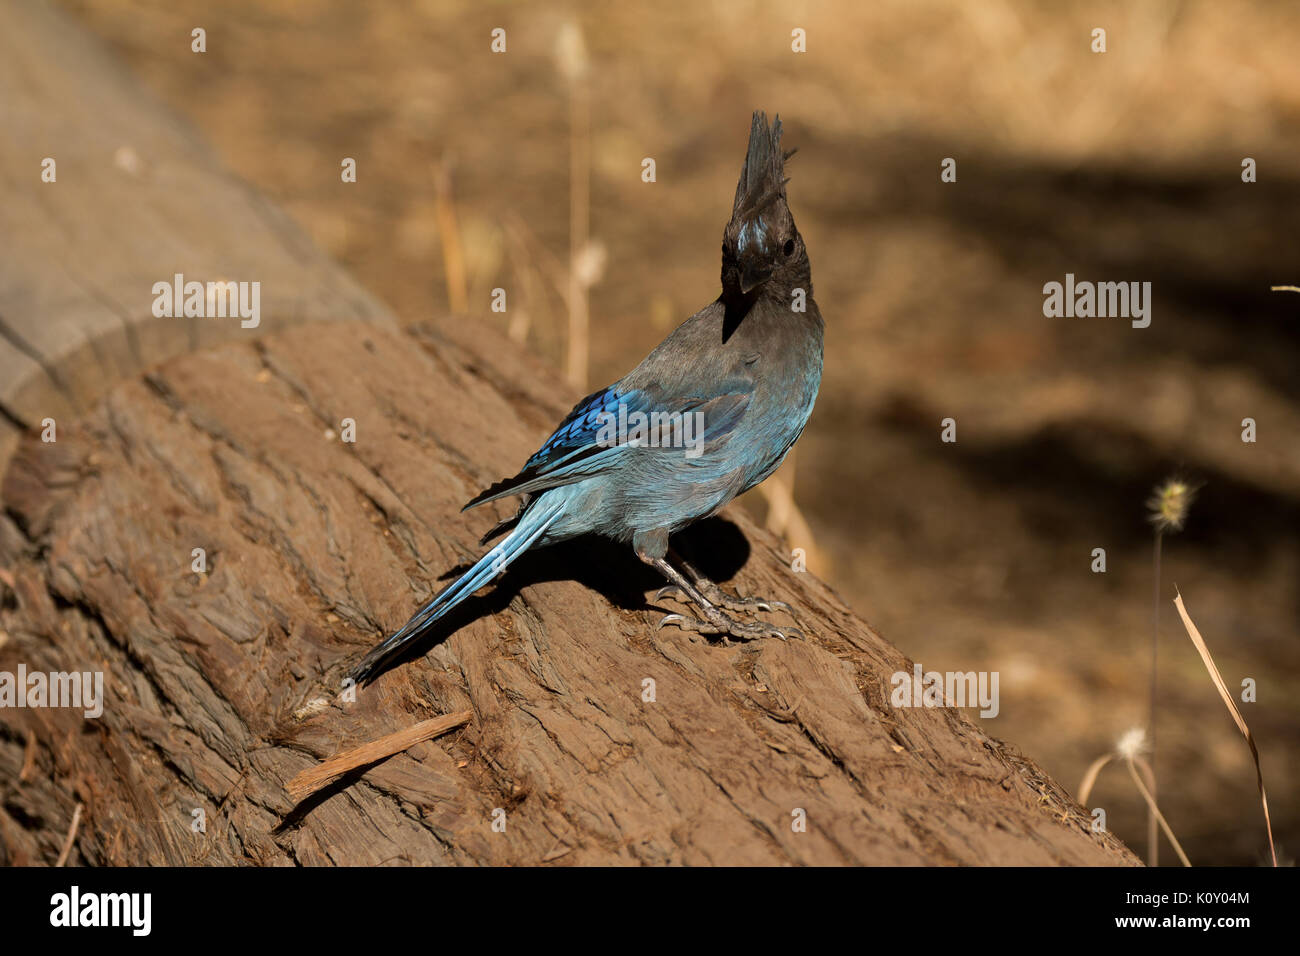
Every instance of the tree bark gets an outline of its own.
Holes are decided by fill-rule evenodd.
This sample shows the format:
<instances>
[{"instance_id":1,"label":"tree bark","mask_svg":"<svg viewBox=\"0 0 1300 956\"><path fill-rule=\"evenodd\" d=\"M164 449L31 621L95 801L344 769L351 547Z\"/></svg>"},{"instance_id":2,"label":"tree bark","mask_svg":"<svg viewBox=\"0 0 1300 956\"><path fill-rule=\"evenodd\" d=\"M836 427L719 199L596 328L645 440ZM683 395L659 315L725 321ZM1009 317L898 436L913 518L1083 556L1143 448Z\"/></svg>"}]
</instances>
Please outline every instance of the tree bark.
<instances>
[{"instance_id":1,"label":"tree bark","mask_svg":"<svg viewBox=\"0 0 1300 956\"><path fill-rule=\"evenodd\" d=\"M1091 834L1089 817L1039 768L950 709L892 708L888 677L912 666L810 573L795 573L775 541L734 508L686 537L690 553L743 590L789 601L808 639L727 646L666 627L644 602L658 583L626 549L589 540L534 553L468 602L422 650L347 701L339 692L349 665L431 593L444 571L469 561L494 515L458 510L473 493L520 464L574 397L483 323L446 324L409 333L356 323L309 326L172 360L145 379L123 384L53 444L24 440L2 486L7 507L0 564L13 572L0 670L103 670L107 702L98 720L69 709L0 709L0 847L10 863L54 860L77 802L86 808L72 860L91 864L304 863L1122 864L1136 861L1112 836ZM469 725L345 777L295 806L284 785L325 757L433 716L471 710ZM205 549L208 573L191 572L193 548ZM342 419L356 420L356 443L341 442ZM200 810L207 832L191 831Z\"/></svg>"}]
</instances>

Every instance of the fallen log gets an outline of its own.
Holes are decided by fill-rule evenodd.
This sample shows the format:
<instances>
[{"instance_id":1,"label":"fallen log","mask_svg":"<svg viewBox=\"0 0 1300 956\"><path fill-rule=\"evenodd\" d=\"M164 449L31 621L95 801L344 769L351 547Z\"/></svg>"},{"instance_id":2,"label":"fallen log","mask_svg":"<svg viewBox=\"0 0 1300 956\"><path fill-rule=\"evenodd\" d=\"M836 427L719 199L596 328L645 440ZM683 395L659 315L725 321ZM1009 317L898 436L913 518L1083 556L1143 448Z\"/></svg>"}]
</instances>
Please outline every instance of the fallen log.
<instances>
[{"instance_id":1,"label":"fallen log","mask_svg":"<svg viewBox=\"0 0 1300 956\"><path fill-rule=\"evenodd\" d=\"M484 325L442 324L407 333L358 322L300 328L175 359L140 380L121 385L51 444L25 439L5 475L1 565L13 573L0 671L103 670L106 702L97 720L70 709L0 709L0 851L9 862L55 860L78 801L85 806L73 863L614 863L1115 864L1135 861L1113 837L1090 833L1090 818L1036 766L950 709L893 708L888 678L913 666L811 574L794 572L777 542L735 509L685 535L688 554L744 592L777 596L791 603L808 639L728 646L654 625L661 614L645 604L659 583L628 550L593 539L530 554L461 610L411 658L360 690L342 685L349 666L379 637L402 623L448 569L471 560L490 516L458 511L468 497L527 457L574 396ZM297 805L285 789L291 778L336 753L439 715L471 711L467 726L345 775ZM343 442L343 419L355 420L355 443ZM205 554L206 572L194 572L194 548Z\"/></svg>"}]
</instances>

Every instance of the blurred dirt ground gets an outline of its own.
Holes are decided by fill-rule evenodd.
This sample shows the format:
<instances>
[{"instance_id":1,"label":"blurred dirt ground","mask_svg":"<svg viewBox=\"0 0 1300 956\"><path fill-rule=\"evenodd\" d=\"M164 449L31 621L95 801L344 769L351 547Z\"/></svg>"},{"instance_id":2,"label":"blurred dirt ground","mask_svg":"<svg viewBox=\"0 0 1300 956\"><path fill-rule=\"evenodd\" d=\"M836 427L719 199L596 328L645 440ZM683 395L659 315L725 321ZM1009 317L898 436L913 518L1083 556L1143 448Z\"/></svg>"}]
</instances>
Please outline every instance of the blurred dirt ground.
<instances>
[{"instance_id":1,"label":"blurred dirt ground","mask_svg":"<svg viewBox=\"0 0 1300 956\"><path fill-rule=\"evenodd\" d=\"M569 255L570 92L556 50L567 23L585 36L591 109L591 235L604 247L604 272L592 291L591 384L618 378L672 327L717 295L720 240L754 107L781 114L792 147L790 203L809 246L828 345L822 397L797 453L796 499L811 523L825 574L886 637L929 669L1000 671L1001 715L984 723L1075 790L1087 765L1145 717L1151 616L1151 534L1142 507L1152 485L1176 468L1204 483L1185 532L1166 540L1164 597L1178 584L1230 687L1254 677L1260 701L1242 708L1259 742L1282 855L1296 852L1300 728L1300 374L1300 295L1270 292L1269 285L1300 283L1295 224L1300 198L1300 6L1202 2L1097 3L1072 11L1050 2L550 4L62 0L166 102L195 121L230 167L281 203L334 255L410 323L449 307L436 172L449 168L471 317L506 327L563 368L567 313L554 284ZM1159 771L1163 809L1195 864L1258 864L1267 854L1251 759L1167 601L1163 610ZM1071 272L1081 279L1153 282L1152 327L1139 331L1120 319L1044 319L1042 286ZM1124 772L1108 768L1090 801L1137 853L1145 850L1145 816ZM490 312L490 289L508 288L511 312ZM958 443L940 443L940 418L958 420ZM358 182L340 183L342 157L357 158ZM957 183L939 183L942 158L958 160ZM1259 443L1240 442L1242 418L1258 421ZM507 53L488 51L492 28L507 29ZM191 53L190 30L206 28L208 53ZM1092 28L1106 28L1108 53L1090 52ZM1241 183L1242 158L1258 161L1259 182ZM1094 547L1107 549L1108 573L1090 573ZM641 158L657 159L657 183L641 182ZM807 30L807 53L790 52L792 28Z\"/></svg>"}]
</instances>

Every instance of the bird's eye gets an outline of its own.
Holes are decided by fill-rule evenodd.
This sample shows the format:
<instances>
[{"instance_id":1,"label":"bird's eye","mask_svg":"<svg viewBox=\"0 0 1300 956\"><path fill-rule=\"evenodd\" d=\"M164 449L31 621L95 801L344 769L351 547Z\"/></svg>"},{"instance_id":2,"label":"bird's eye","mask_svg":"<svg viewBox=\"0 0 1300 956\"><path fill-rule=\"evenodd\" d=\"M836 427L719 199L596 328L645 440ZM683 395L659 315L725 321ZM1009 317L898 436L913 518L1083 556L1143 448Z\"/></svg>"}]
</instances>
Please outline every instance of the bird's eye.
<instances>
[{"instance_id":1,"label":"bird's eye","mask_svg":"<svg viewBox=\"0 0 1300 956\"><path fill-rule=\"evenodd\" d=\"M787 257L791 256L795 250L795 243L793 239L789 239L784 243L783 250L783 254Z\"/></svg>"}]
</instances>

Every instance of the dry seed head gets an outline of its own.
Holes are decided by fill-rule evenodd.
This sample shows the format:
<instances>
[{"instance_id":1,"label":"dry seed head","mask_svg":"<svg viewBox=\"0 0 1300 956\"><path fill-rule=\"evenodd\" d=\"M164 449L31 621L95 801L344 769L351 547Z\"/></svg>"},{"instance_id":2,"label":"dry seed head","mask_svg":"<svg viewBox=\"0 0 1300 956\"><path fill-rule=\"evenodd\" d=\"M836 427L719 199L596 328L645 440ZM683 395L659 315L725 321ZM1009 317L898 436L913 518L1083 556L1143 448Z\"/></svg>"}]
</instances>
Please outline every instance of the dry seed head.
<instances>
[{"instance_id":1,"label":"dry seed head","mask_svg":"<svg viewBox=\"0 0 1300 956\"><path fill-rule=\"evenodd\" d=\"M567 21L561 25L555 40L555 57L558 70L570 83L576 82L587 75L589 63L585 41L581 26L576 21Z\"/></svg>"},{"instance_id":2,"label":"dry seed head","mask_svg":"<svg viewBox=\"0 0 1300 956\"><path fill-rule=\"evenodd\" d=\"M1149 519L1160 532L1176 532L1182 530L1191 504L1195 496L1195 489L1187 481L1176 478L1170 478L1155 488L1152 496L1146 504L1150 511Z\"/></svg>"},{"instance_id":3,"label":"dry seed head","mask_svg":"<svg viewBox=\"0 0 1300 956\"><path fill-rule=\"evenodd\" d=\"M1132 759L1147 751L1148 747L1146 730L1142 727L1134 727L1123 734L1116 744L1115 751L1118 756L1127 760Z\"/></svg>"}]
</instances>

